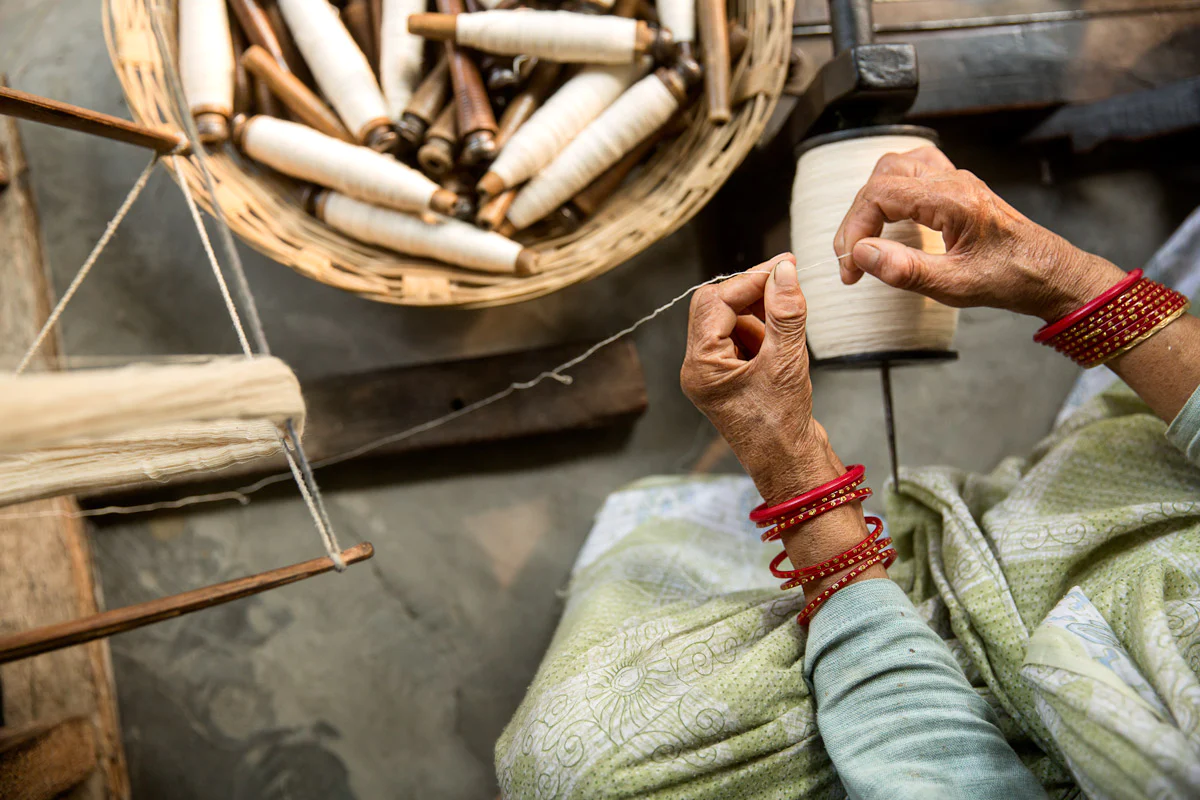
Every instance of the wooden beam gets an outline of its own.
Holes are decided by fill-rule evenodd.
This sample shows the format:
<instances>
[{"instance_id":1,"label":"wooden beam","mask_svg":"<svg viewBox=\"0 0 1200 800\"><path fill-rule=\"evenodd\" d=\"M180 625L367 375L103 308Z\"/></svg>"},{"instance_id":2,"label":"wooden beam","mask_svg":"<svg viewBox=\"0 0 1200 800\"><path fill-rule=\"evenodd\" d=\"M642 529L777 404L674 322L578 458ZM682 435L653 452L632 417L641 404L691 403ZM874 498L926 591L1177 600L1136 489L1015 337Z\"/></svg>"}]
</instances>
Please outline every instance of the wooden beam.
<instances>
[{"instance_id":1,"label":"wooden beam","mask_svg":"<svg viewBox=\"0 0 1200 800\"><path fill-rule=\"evenodd\" d=\"M36 514L57 513L61 516L32 516L17 520L0 520L0 633L6 634L97 613L99 607L88 538L81 521L68 515L77 508L72 498L58 498L5 510ZM119 725L108 643L98 642L0 667L0 709L6 726L18 726L81 715L95 726L98 770L71 797L92 800L129 797L129 785ZM11 183L0 195L0 337L0 368L12 369L49 313L50 298L36 209L17 127L13 119L0 118L0 160L7 164ZM43 368L53 364L58 352L53 338L35 363Z\"/></svg>"}]
</instances>

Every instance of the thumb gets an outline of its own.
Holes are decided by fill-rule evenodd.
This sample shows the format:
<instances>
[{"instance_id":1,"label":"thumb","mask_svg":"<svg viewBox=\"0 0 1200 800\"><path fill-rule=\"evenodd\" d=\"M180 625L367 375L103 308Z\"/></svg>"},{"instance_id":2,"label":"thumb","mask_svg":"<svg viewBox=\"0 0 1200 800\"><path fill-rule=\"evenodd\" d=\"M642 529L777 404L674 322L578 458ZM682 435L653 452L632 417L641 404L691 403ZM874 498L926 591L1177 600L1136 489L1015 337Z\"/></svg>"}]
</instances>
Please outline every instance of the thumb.
<instances>
[{"instance_id":1,"label":"thumb","mask_svg":"<svg viewBox=\"0 0 1200 800\"><path fill-rule=\"evenodd\" d=\"M946 257L931 255L898 242L881 238L866 238L858 242L853 248L853 260L861 270L896 288L921 292L933 286L941 263Z\"/></svg>"},{"instance_id":2,"label":"thumb","mask_svg":"<svg viewBox=\"0 0 1200 800\"><path fill-rule=\"evenodd\" d=\"M800 288L795 260L790 258L778 261L767 282L764 299L766 337L777 347L786 348L797 347L803 349L805 345L805 329L807 312L806 303Z\"/></svg>"}]
</instances>

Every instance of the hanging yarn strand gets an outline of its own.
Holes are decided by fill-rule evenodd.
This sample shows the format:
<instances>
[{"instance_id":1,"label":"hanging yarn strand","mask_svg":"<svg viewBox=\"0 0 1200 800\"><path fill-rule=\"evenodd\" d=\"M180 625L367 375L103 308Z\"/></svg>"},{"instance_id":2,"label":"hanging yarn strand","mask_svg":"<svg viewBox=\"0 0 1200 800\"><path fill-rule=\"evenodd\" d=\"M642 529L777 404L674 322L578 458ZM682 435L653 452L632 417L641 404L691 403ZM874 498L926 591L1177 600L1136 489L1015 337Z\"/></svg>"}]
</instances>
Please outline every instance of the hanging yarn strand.
<instances>
[{"instance_id":1,"label":"hanging yarn strand","mask_svg":"<svg viewBox=\"0 0 1200 800\"><path fill-rule=\"evenodd\" d=\"M735 276L723 274L692 286L623 329L590 346L578 355L525 381L514 382L494 393L454 411L311 464L313 470L344 463L386 446L405 440L442 426L502 400L518 392L534 388L549 379L568 386L573 380L566 372L590 358L602 349L632 334L690 296L695 291L705 286L721 282ZM235 490L190 496L173 500L130 506L109 506L72 512L49 510L34 513L0 514L0 520L56 516L88 517L145 513L163 510L173 510L206 503L233 501L243 504L250 502L250 497L263 489L293 478L292 473L280 473L267 476ZM798 275L836 263L850 255L842 254L797 268Z\"/></svg>"}]
</instances>

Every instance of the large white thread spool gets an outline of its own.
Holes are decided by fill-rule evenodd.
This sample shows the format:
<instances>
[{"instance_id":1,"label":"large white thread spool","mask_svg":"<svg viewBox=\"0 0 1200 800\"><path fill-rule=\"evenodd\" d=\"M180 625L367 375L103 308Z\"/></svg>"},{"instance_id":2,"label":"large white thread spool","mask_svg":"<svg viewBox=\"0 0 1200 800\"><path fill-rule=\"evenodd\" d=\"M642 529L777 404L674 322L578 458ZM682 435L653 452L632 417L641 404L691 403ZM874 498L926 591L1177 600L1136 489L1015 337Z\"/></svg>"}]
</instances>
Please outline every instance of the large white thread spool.
<instances>
[{"instance_id":1,"label":"large white thread spool","mask_svg":"<svg viewBox=\"0 0 1200 800\"><path fill-rule=\"evenodd\" d=\"M365 56L355 43L333 6L326 0L279 0L280 9L295 41L321 90L355 138L377 150L385 150L396 141L395 133L390 131L388 111L383 95Z\"/></svg>"},{"instance_id":2,"label":"large white thread spool","mask_svg":"<svg viewBox=\"0 0 1200 800\"><path fill-rule=\"evenodd\" d=\"M508 219L517 231L538 221L570 199L637 145L661 127L680 106L686 95L682 80L676 73L661 69L637 82L567 145L550 164L533 177L519 192L509 210Z\"/></svg>"},{"instance_id":3,"label":"large white thread spool","mask_svg":"<svg viewBox=\"0 0 1200 800\"><path fill-rule=\"evenodd\" d=\"M616 100L649 68L649 58L635 64L586 67L563 84L510 138L478 185L482 193L494 196L525 181L553 160L572 139Z\"/></svg>"},{"instance_id":4,"label":"large white thread spool","mask_svg":"<svg viewBox=\"0 0 1200 800\"><path fill-rule=\"evenodd\" d=\"M255 116L236 126L235 138L246 155L285 174L327 187L363 201L401 210L420 211L430 209L449 214L458 199L455 194L440 187L426 176L389 156L330 137L306 126L267 116Z\"/></svg>"},{"instance_id":5,"label":"large white thread spool","mask_svg":"<svg viewBox=\"0 0 1200 800\"><path fill-rule=\"evenodd\" d=\"M337 193L329 192L321 195L315 200L315 211L318 217L335 229L368 243L379 245L407 254L433 258L465 268L497 273L530 273L536 270L537 254L524 248L518 243L496 233L483 231L473 225L448 217L437 217L427 222L415 216L371 205Z\"/></svg>"},{"instance_id":6,"label":"large white thread spool","mask_svg":"<svg viewBox=\"0 0 1200 800\"><path fill-rule=\"evenodd\" d=\"M182 86L201 139L206 144L217 143L228 138L229 132L227 121L232 112L233 104L235 66L231 33L225 0L181 0L179 7L179 67Z\"/></svg>"},{"instance_id":7,"label":"large white thread spool","mask_svg":"<svg viewBox=\"0 0 1200 800\"><path fill-rule=\"evenodd\" d=\"M422 77L424 39L408 32L407 23L408 15L424 12L426 5L425 0L383 0L380 39L380 81L391 120L398 122Z\"/></svg>"},{"instance_id":8,"label":"large white thread spool","mask_svg":"<svg viewBox=\"0 0 1200 800\"><path fill-rule=\"evenodd\" d=\"M957 311L913 292L892 288L869 274L850 287L842 283L837 266L802 272L798 277L808 305L807 338L813 354L818 361L833 359L867 364L943 355L950 357L957 321ZM820 136L807 142L798 163L791 204L792 249L803 262L837 258L832 242L840 224L859 190L866 184L879 158L888 153L902 153L921 147L935 146L932 131L914 126L883 126ZM940 234L908 220L885 225L882 236L933 254L946 252Z\"/></svg>"}]
</instances>

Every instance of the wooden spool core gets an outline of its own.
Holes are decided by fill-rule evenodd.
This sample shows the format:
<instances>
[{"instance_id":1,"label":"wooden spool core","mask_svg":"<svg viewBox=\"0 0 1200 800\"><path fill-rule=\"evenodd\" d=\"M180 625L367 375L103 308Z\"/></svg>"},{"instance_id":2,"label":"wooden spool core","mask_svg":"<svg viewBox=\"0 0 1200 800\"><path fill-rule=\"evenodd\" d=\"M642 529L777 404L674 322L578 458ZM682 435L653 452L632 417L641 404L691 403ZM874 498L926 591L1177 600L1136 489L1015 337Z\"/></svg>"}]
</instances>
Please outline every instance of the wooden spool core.
<instances>
[{"instance_id":1,"label":"wooden spool core","mask_svg":"<svg viewBox=\"0 0 1200 800\"><path fill-rule=\"evenodd\" d=\"M902 153L921 147L934 146L934 132L914 126L884 126L830 134L806 142L798 163L791 204L792 249L801 268L827 258L829 263L799 273L799 281L808 303L807 337L814 356L819 362L842 359L866 366L900 359L919 360L926 356L953 358L952 346L958 311L912 292L891 288L869 274L852 286L842 284L832 239L859 190L868 180L879 158L888 153ZM931 253L946 252L940 234L909 220L885 225L882 236Z\"/></svg>"}]
</instances>

